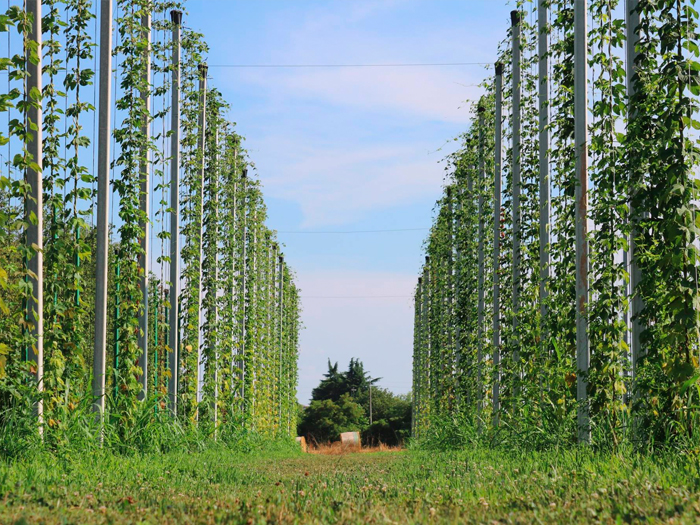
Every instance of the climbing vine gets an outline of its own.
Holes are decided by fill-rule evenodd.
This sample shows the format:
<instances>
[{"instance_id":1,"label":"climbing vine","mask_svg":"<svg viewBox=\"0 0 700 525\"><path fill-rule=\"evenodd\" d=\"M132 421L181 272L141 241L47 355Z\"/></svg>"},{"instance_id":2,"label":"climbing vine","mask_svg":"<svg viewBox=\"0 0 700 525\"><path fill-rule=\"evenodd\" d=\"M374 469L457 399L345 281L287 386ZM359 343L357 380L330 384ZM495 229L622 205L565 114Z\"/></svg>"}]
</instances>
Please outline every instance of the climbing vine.
<instances>
[{"instance_id":1,"label":"climbing vine","mask_svg":"<svg viewBox=\"0 0 700 525\"><path fill-rule=\"evenodd\" d=\"M168 11L185 9L180 0L118 0L114 6L115 45L111 58L116 70L99 72L110 84L113 100L102 114L112 113L109 195L97 195L95 160L105 153L97 143L96 43L101 36L93 0L44 0L40 29L43 35L42 50L30 36L34 21L28 11L16 5L0 15L0 34L9 35L14 53L0 59L0 71L8 72L8 89L0 91L0 113L8 116L8 128L0 131L0 147L7 147L0 172L0 424L19 409L34 436L40 435L52 447L68 442L76 432L94 431L98 443L116 443L121 447L147 447L142 430L173 417L218 439L244 430L275 437L289 437L295 429L299 314L299 299L292 270L278 260L283 250L266 224L267 214L261 184L233 123L227 121L227 105L218 89L205 88L207 46L201 34L186 28L177 47L181 16ZM95 213L106 200L110 207L108 240L106 409L94 426L93 363L100 355L95 344L96 270L93 258L98 235ZM32 202L29 174L39 171L43 161L44 287L36 293L32 283L38 279L28 263L38 254L37 245L27 243L27 232L40 213L26 213ZM164 276L171 265L180 265L183 290L173 301L181 306L171 334L170 300L177 287ZM33 159L29 147L38 132L42 132L43 158ZM40 319L45 319L43 363L37 360L41 339L34 335ZM177 260L171 260L167 244L178 237L185 241ZM34 65L42 67L42 91L29 88ZM172 80L174 54L181 51L179 89ZM174 188L177 173L180 203L172 207L169 195ZM43 116L42 128L28 119L35 110ZM44 311L29 312L29 305L40 304L38 295L44 298ZM180 231L172 231L170 219L182 218ZM181 109L181 125L171 125L177 109ZM175 387L178 404L170 403L170 387ZM169 368L169 356L176 357L177 370ZM156 263L145 276L143 262ZM147 229L158 242L146 243ZM181 139L167 144L174 133L181 133ZM180 164L171 166L179 152Z\"/></svg>"},{"instance_id":2,"label":"climbing vine","mask_svg":"<svg viewBox=\"0 0 700 525\"><path fill-rule=\"evenodd\" d=\"M461 136L462 147L448 158L449 172L445 195L437 203L435 221L425 245L426 258L415 297L414 386L414 436L421 436L434 425L443 429L454 418L490 438L526 440L530 447L577 440L577 382L585 381L594 442L617 446L626 438L635 443L667 443L696 434L699 367L697 174L700 157L697 143L698 81L697 10L679 0L639 1L640 27L627 29L625 8L618 0L587 1L590 17L587 39L589 138L588 180L589 268L586 322L577 328L575 221L577 179L574 143L575 113L575 4L572 0L522 1L512 16L513 25L498 54L502 67L503 131L501 210L493 210L494 153L493 78L484 82L486 96L476 105L471 128ZM539 82L549 82L551 95L547 110L552 141L550 155L552 214L550 221L551 275L546 319L541 319L539 253L542 240L539 228ZM545 78L539 76L538 33L534 22L537 6L546 7L550 67ZM591 365L587 371L577 370L577 329L587 330ZM513 87L513 56L508 49L518 29L521 82ZM487 220L501 216L496 234L501 241L498 261L489 245ZM494 272L498 272L499 312L488 311L494 296L485 291L493 285ZM499 348L494 347L492 321L494 312L500 321ZM641 326L641 347L633 347L634 323ZM520 115L514 115L515 88L520 94ZM629 266L638 267L641 277L635 286ZM633 47L634 64L621 59ZM449 384L459 384L453 404ZM638 35L638 45L627 41L627 34ZM628 75L636 88L627 96ZM635 300L643 306L638 313L631 307ZM513 186L516 169L521 184ZM453 209L454 195L460 203Z\"/></svg>"}]
</instances>

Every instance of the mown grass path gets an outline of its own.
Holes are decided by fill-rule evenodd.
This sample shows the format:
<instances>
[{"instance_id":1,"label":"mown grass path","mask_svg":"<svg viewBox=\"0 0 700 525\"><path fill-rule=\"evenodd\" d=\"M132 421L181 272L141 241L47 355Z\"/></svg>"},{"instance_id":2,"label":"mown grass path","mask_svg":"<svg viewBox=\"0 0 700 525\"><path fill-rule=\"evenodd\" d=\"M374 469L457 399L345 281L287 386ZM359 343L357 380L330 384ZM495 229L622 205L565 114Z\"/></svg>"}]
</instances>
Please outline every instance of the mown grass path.
<instances>
[{"instance_id":1,"label":"mown grass path","mask_svg":"<svg viewBox=\"0 0 700 525\"><path fill-rule=\"evenodd\" d=\"M150 523L215 523L246 524L273 523L532 523L697 523L700 519L700 480L696 457L628 457L569 452L539 454L472 450L461 452L392 452L333 456L274 453L245 455L219 449L190 454L181 453L158 456L131 457L91 454L76 458L45 457L41 460L0 465L1 496L0 523Z\"/></svg>"}]
</instances>

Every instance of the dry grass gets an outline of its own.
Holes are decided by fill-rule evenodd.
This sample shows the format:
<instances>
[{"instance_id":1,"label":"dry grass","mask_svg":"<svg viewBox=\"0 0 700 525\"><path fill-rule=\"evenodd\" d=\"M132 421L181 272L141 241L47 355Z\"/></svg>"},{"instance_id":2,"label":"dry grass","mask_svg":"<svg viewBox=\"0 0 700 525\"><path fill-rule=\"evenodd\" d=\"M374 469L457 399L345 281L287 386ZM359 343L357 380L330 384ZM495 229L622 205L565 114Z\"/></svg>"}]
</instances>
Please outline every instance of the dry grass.
<instances>
[{"instance_id":1,"label":"dry grass","mask_svg":"<svg viewBox=\"0 0 700 525\"><path fill-rule=\"evenodd\" d=\"M381 444L371 447L364 447L353 445L344 445L339 442L335 442L325 444L309 445L307 451L312 454L329 455L339 455L365 453L388 452L397 452L404 449L401 447L392 447Z\"/></svg>"}]
</instances>

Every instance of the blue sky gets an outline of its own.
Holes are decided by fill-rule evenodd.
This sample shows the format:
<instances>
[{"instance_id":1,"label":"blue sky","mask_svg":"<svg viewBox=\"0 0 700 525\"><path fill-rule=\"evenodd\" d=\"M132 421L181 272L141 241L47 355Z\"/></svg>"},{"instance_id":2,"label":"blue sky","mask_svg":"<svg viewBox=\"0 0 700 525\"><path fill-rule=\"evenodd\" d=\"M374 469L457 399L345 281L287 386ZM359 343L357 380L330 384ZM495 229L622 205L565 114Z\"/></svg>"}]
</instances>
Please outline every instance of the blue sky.
<instances>
[{"instance_id":1,"label":"blue sky","mask_svg":"<svg viewBox=\"0 0 700 525\"><path fill-rule=\"evenodd\" d=\"M230 119L237 122L263 184L269 212L269 226L281 232L311 232L425 228L419 231L344 234L280 233L289 262L296 271L303 298L303 332L301 338L299 400L305 403L326 369L326 360L339 361L344 368L351 357L359 357L381 385L401 394L410 390L413 317L412 293L422 257L422 243L432 220L433 205L441 192L445 171L441 159L456 147L451 140L467 128L470 117L465 101L479 97L478 84L486 74L482 66L390 68L266 69L215 67L234 64L357 64L475 62L494 63L498 41L505 36L513 3L502 0L256 0L191 0L184 24L203 33L210 47L210 85L219 89L231 106ZM370 296L374 298L332 298L328 297Z\"/></svg>"}]
</instances>

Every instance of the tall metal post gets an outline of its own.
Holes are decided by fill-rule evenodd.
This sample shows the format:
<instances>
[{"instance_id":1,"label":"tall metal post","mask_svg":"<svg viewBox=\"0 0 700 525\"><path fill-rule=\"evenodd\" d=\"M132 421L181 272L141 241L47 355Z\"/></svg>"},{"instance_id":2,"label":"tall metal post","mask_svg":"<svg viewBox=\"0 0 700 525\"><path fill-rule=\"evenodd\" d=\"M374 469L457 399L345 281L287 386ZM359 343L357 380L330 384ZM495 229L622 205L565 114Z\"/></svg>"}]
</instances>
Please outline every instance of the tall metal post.
<instances>
[{"instance_id":1,"label":"tall metal post","mask_svg":"<svg viewBox=\"0 0 700 525\"><path fill-rule=\"evenodd\" d=\"M256 319L252 326L252 337L256 340L259 332L259 328L257 316L258 310L258 299L259 277L258 260L257 256L258 236L257 206L255 198L252 202L252 220L251 237L252 257L251 266L252 284L250 288L251 302L251 315ZM251 344L251 364L249 372L251 376L250 381L251 386L250 391L251 402L250 403L252 430L256 432L257 424L258 372L258 359L259 349L256 344Z\"/></svg>"},{"instance_id":2,"label":"tall metal post","mask_svg":"<svg viewBox=\"0 0 700 525\"><path fill-rule=\"evenodd\" d=\"M472 381L471 368L472 366L471 355L468 355L465 363L461 368L465 371L462 375L462 384L463 390L466 390L466 398L464 401L468 407L472 402L471 394L472 392ZM467 197L470 201L474 196L473 188L474 186L473 182L472 171L476 170L476 166L470 165L467 170L466 180L467 182Z\"/></svg>"},{"instance_id":3,"label":"tall metal post","mask_svg":"<svg viewBox=\"0 0 700 525\"><path fill-rule=\"evenodd\" d=\"M287 344L286 346L288 367L287 367L285 379L286 403L285 411L286 413L287 431L286 435L291 435L291 420L291 412L290 408L292 377L292 366L290 357L293 357L293 338L292 336L293 326L291 318L291 312L287 311L287 324L288 328L287 335ZM294 303L291 302L291 292L287 301L290 306ZM290 285L290 289L293 289L293 285Z\"/></svg>"},{"instance_id":4,"label":"tall metal post","mask_svg":"<svg viewBox=\"0 0 700 525\"><path fill-rule=\"evenodd\" d=\"M477 385L479 389L477 397L477 413L481 415L484 394L483 389L483 361L484 355L483 348L484 326L484 244L484 222L483 218L484 206L484 186L485 178L484 131L485 121L484 116L485 108L480 104L478 108L479 142L478 148L479 164L479 180L477 186L478 196L478 274L477 337Z\"/></svg>"},{"instance_id":5,"label":"tall metal post","mask_svg":"<svg viewBox=\"0 0 700 525\"><path fill-rule=\"evenodd\" d=\"M587 238L588 156L588 125L587 63L588 47L587 24L587 0L575 0L574 23L575 27L574 46L574 107L575 129L575 148L577 181L575 194L576 266L576 333L577 355L577 404L578 440L581 444L590 442L590 431L587 392L587 378L590 361L587 312L588 292L588 242Z\"/></svg>"},{"instance_id":6,"label":"tall metal post","mask_svg":"<svg viewBox=\"0 0 700 525\"><path fill-rule=\"evenodd\" d=\"M515 349L513 353L516 373L514 391L516 398L519 394L520 370L519 335L520 285L521 278L520 259L520 231L521 227L520 204L521 174L521 78L521 27L520 23L521 13L516 10L511 12L512 28L512 47L513 63L512 80L513 102L512 135L513 144L512 151L512 185L513 241L512 259L513 273L512 305L513 311L513 330L515 341Z\"/></svg>"},{"instance_id":7,"label":"tall metal post","mask_svg":"<svg viewBox=\"0 0 700 525\"><path fill-rule=\"evenodd\" d=\"M274 402L274 376L272 371L274 362L273 323L273 306L275 297L274 290L274 275L275 271L274 246L271 240L270 232L266 232L266 242L265 273L267 277L265 305L266 314L266 323L265 330L266 334L265 341L266 364L267 386L267 396L272 407ZM274 428L274 419L269 413L265 416L269 418L270 429Z\"/></svg>"},{"instance_id":8,"label":"tall metal post","mask_svg":"<svg viewBox=\"0 0 700 525\"><path fill-rule=\"evenodd\" d=\"M492 385L492 404L493 424L495 428L499 425L500 402L500 348L501 344L500 323L500 250L501 244L500 233L502 190L502 148L503 76L503 64L499 62L495 64L495 131L494 196L493 235L493 358L495 372Z\"/></svg>"},{"instance_id":9,"label":"tall metal post","mask_svg":"<svg viewBox=\"0 0 700 525\"><path fill-rule=\"evenodd\" d=\"M168 385L169 404L172 415L177 416L178 368L178 358L180 342L179 324L180 312L180 254L179 189L180 151L180 48L182 15L182 11L172 10L171 14L172 28L172 63L171 138L171 165L170 188L171 195L170 230L170 305L169 336L170 352L168 358L168 367L171 374Z\"/></svg>"},{"instance_id":10,"label":"tall metal post","mask_svg":"<svg viewBox=\"0 0 700 525\"><path fill-rule=\"evenodd\" d=\"M636 377L639 360L642 355L641 338L643 327L638 318L644 308L644 301L637 289L643 275L637 261L636 250L636 238L638 234L638 225L633 204L633 200L630 195L629 203L630 229L629 256L626 251L623 254L625 266L629 263L630 278L631 314L631 346L632 376ZM639 33L640 17L638 0L626 0L626 36L627 44L626 53L627 71L626 77L628 102L628 122L632 122L637 117L633 101L637 93L638 88L637 81L637 63L639 55L637 48L640 38ZM625 322L629 324L629 314L625 310ZM629 173L629 180L634 181L634 173Z\"/></svg>"},{"instance_id":11,"label":"tall metal post","mask_svg":"<svg viewBox=\"0 0 700 525\"><path fill-rule=\"evenodd\" d=\"M237 284L236 279L237 257L237 244L235 236L235 231L237 216L237 194L238 186L236 178L237 176L237 144L234 145L234 162L233 177L234 177L231 214L232 214L232 223L234 226L234 232L230 233L233 238L231 241L231 260L232 262L230 270L232 274L230 294L232 298L231 303L231 310L232 328L230 336L230 345L231 349L230 362L230 388L232 393L234 392L235 380L235 375L234 371L236 364L236 334L233 328L236 322L236 290Z\"/></svg>"},{"instance_id":12,"label":"tall metal post","mask_svg":"<svg viewBox=\"0 0 700 525\"><path fill-rule=\"evenodd\" d=\"M107 338L107 294L109 234L110 171L111 106L112 12L112 0L101 0L99 60L99 113L97 175L98 179L97 196L96 282L95 311L95 334L93 364L93 383L94 409L97 413L98 421L102 422L105 405L106 344Z\"/></svg>"},{"instance_id":13,"label":"tall metal post","mask_svg":"<svg viewBox=\"0 0 700 525\"><path fill-rule=\"evenodd\" d=\"M284 256L279 254L279 267L278 272L279 288L278 292L279 334L279 370L278 387L280 392L279 399L279 424L282 425L282 415L283 407L282 400L282 393L281 389L282 385L284 355L283 346L283 317L284 313L283 304L284 296L283 292L284 278L283 270L284 266Z\"/></svg>"},{"instance_id":14,"label":"tall metal post","mask_svg":"<svg viewBox=\"0 0 700 525\"><path fill-rule=\"evenodd\" d=\"M165 326L163 331L164 343L164 349L166 353L165 366L165 370L167 370L167 350L170 346L169 338L170 336L170 289L166 287L165 292L164 303L164 324ZM166 389L167 389L169 385L169 381L166 374L164 382ZM160 394L157 388L157 381L156 383L156 393L160 400Z\"/></svg>"},{"instance_id":15,"label":"tall metal post","mask_svg":"<svg viewBox=\"0 0 700 525\"><path fill-rule=\"evenodd\" d=\"M212 170L210 176L214 178L214 184L211 184L211 192L210 197L212 201L213 213L213 218L212 222L209 226L213 231L212 237L215 240L212 282L214 283L214 288L207 290L207 295L214 293L214 299L210 302L212 311L208 313L209 319L209 323L214 323L214 337L212 343L215 348L210 348L209 355L214 355L213 380L214 384L213 399L213 420L215 432L215 437L218 424L218 403L219 381L219 338L218 329L219 323L218 300L218 284L219 280L218 271L218 256L219 250L218 246L219 230L219 176L220 172L219 147L219 128L217 124L214 130L214 165Z\"/></svg>"},{"instance_id":16,"label":"tall metal post","mask_svg":"<svg viewBox=\"0 0 700 525\"><path fill-rule=\"evenodd\" d=\"M550 159L549 151L550 145L549 114L549 29L548 24L549 0L539 0L538 9L538 20L539 96L539 203L540 207L539 232L540 285L539 289L541 326L543 331L541 339L545 340L547 309L547 303L550 274Z\"/></svg>"},{"instance_id":17,"label":"tall metal post","mask_svg":"<svg viewBox=\"0 0 700 525\"><path fill-rule=\"evenodd\" d=\"M422 278L419 276L418 281L417 290L414 302L414 347L413 370L413 384L412 390L413 394L412 417L412 437L417 439L419 425L420 403L421 361L421 346L422 342L421 317L422 285Z\"/></svg>"},{"instance_id":18,"label":"tall metal post","mask_svg":"<svg viewBox=\"0 0 700 525\"><path fill-rule=\"evenodd\" d=\"M278 245L273 241L270 252L270 287L268 317L268 322L270 326L269 345L270 356L272 363L270 374L273 376L273 383L271 389L271 406L275 406L279 392L279 387L278 382L274 380L276 371L279 370L279 356L276 351L277 327L277 321L276 317L277 307L277 273L276 269L277 265ZM277 431L279 427L274 417L271 415L272 430Z\"/></svg>"},{"instance_id":19,"label":"tall metal post","mask_svg":"<svg viewBox=\"0 0 700 525\"><path fill-rule=\"evenodd\" d=\"M429 269L430 265L430 257L426 255L424 269L422 299L423 299L422 314L423 349L422 354L424 365L424 377L426 380L426 384L422 390L421 397L426 396L425 400L422 399L421 408L430 412L432 393L433 372L431 364L431 341L429 323L430 293L430 286L431 282Z\"/></svg>"},{"instance_id":20,"label":"tall metal post","mask_svg":"<svg viewBox=\"0 0 700 525\"><path fill-rule=\"evenodd\" d=\"M453 301L454 301L452 314L454 322L455 360L454 358L455 376L455 398L457 401L457 409L459 412L462 400L461 393L460 367L461 361L461 339L460 310L462 252L459 240L459 233L461 229L462 201L461 187L457 195L457 202L456 215L454 223L454 233L452 241L455 247L455 254L456 266L455 271Z\"/></svg>"},{"instance_id":21,"label":"tall metal post","mask_svg":"<svg viewBox=\"0 0 700 525\"><path fill-rule=\"evenodd\" d=\"M247 194L247 168L243 168L242 176L242 253L241 276L241 311L242 309L241 324L240 367L241 373L241 397L245 407L245 398L246 392L245 388L246 372L246 365L247 313L247 247L248 241L247 236L247 207L248 203Z\"/></svg>"},{"instance_id":22,"label":"tall metal post","mask_svg":"<svg viewBox=\"0 0 700 525\"><path fill-rule=\"evenodd\" d=\"M234 327L236 323L236 288L237 284L236 277L236 270L238 258L237 253L238 245L236 241L236 236L235 231L238 218L238 183L236 179L238 175L238 149L233 149L233 198L231 214L234 231L230 234L232 238L231 243L231 275L233 276L231 280L231 322ZM231 392L233 395L236 382L235 368L237 364L236 357L236 335L235 330L231 329Z\"/></svg>"},{"instance_id":23,"label":"tall metal post","mask_svg":"<svg viewBox=\"0 0 700 525\"><path fill-rule=\"evenodd\" d=\"M433 287L428 287L429 300L428 321L427 327L429 335L431 333L430 320L433 320L437 326L436 332L442 333L440 322L440 299L441 289L439 277L439 271L440 259L436 258L426 257L426 265L428 273L428 282L434 282ZM433 409L437 415L440 411L440 386L442 378L439 366L440 352L440 342L438 338L436 341L436 347L434 352L431 351L430 359L431 363L431 392L430 396L432 411Z\"/></svg>"},{"instance_id":24,"label":"tall metal post","mask_svg":"<svg viewBox=\"0 0 700 525\"><path fill-rule=\"evenodd\" d=\"M29 39L37 43L37 63L30 60L31 51L26 50L27 77L26 82L27 98L30 102L27 111L28 124L37 126L32 131L32 138L27 143L27 150L32 161L38 165L38 169L27 167L25 176L29 189L29 198L25 200L25 210L27 223L26 242L29 254L27 264L31 294L26 302L26 319L30 324L33 341L27 352L26 359L36 364L34 375L39 393L43 392L43 371L44 367L43 342L44 333L43 290L43 191L42 168L43 163L42 136L43 120L41 100L32 100L32 92L41 93L42 89L42 17L41 0L27 0L26 7L28 13L32 18L29 34ZM43 402L39 398L36 408L40 434L43 434Z\"/></svg>"},{"instance_id":25,"label":"tall metal post","mask_svg":"<svg viewBox=\"0 0 700 525\"><path fill-rule=\"evenodd\" d=\"M200 64L198 67L200 77L199 80L199 101L200 105L199 122L199 132L198 145L201 157L199 169L199 179L200 187L199 204L200 208L199 221L199 250L198 305L201 310L203 302L203 265L204 207L205 165L206 156L205 154L206 134L207 116L206 112L207 96L207 78L208 68L206 64ZM197 314L197 357L196 380L196 398L198 402L201 400L202 378L200 371L202 363L202 326L201 315ZM195 417L198 421L199 410L195 412Z\"/></svg>"},{"instance_id":26,"label":"tall metal post","mask_svg":"<svg viewBox=\"0 0 700 525\"><path fill-rule=\"evenodd\" d=\"M147 44L144 53L145 61L143 87L141 94L142 103L147 114L142 123L141 132L144 137L146 144L141 152L140 175L141 180L140 197L140 208L141 214L140 227L143 233L141 240L142 252L139 256L139 267L141 275L140 287L142 296L138 319L139 326L138 345L141 352L138 363L142 371L140 376L141 390L138 395L139 400L146 400L148 383L148 337L149 288L150 226L149 216L150 174L151 151L150 144L150 116L151 112L150 93L151 67L151 17L149 12L142 17L142 26L145 40Z\"/></svg>"},{"instance_id":27,"label":"tall metal post","mask_svg":"<svg viewBox=\"0 0 700 525\"><path fill-rule=\"evenodd\" d=\"M454 274L454 250L452 242L454 238L454 193L452 185L446 188L449 231L450 244L446 264L446 274L447 278L445 294L444 308L446 320L447 351L443 357L442 366L442 374L447 387L447 406L449 410L453 409L451 400L455 391L454 385L455 365L455 330L456 324L454 314L455 281Z\"/></svg>"}]
</instances>

